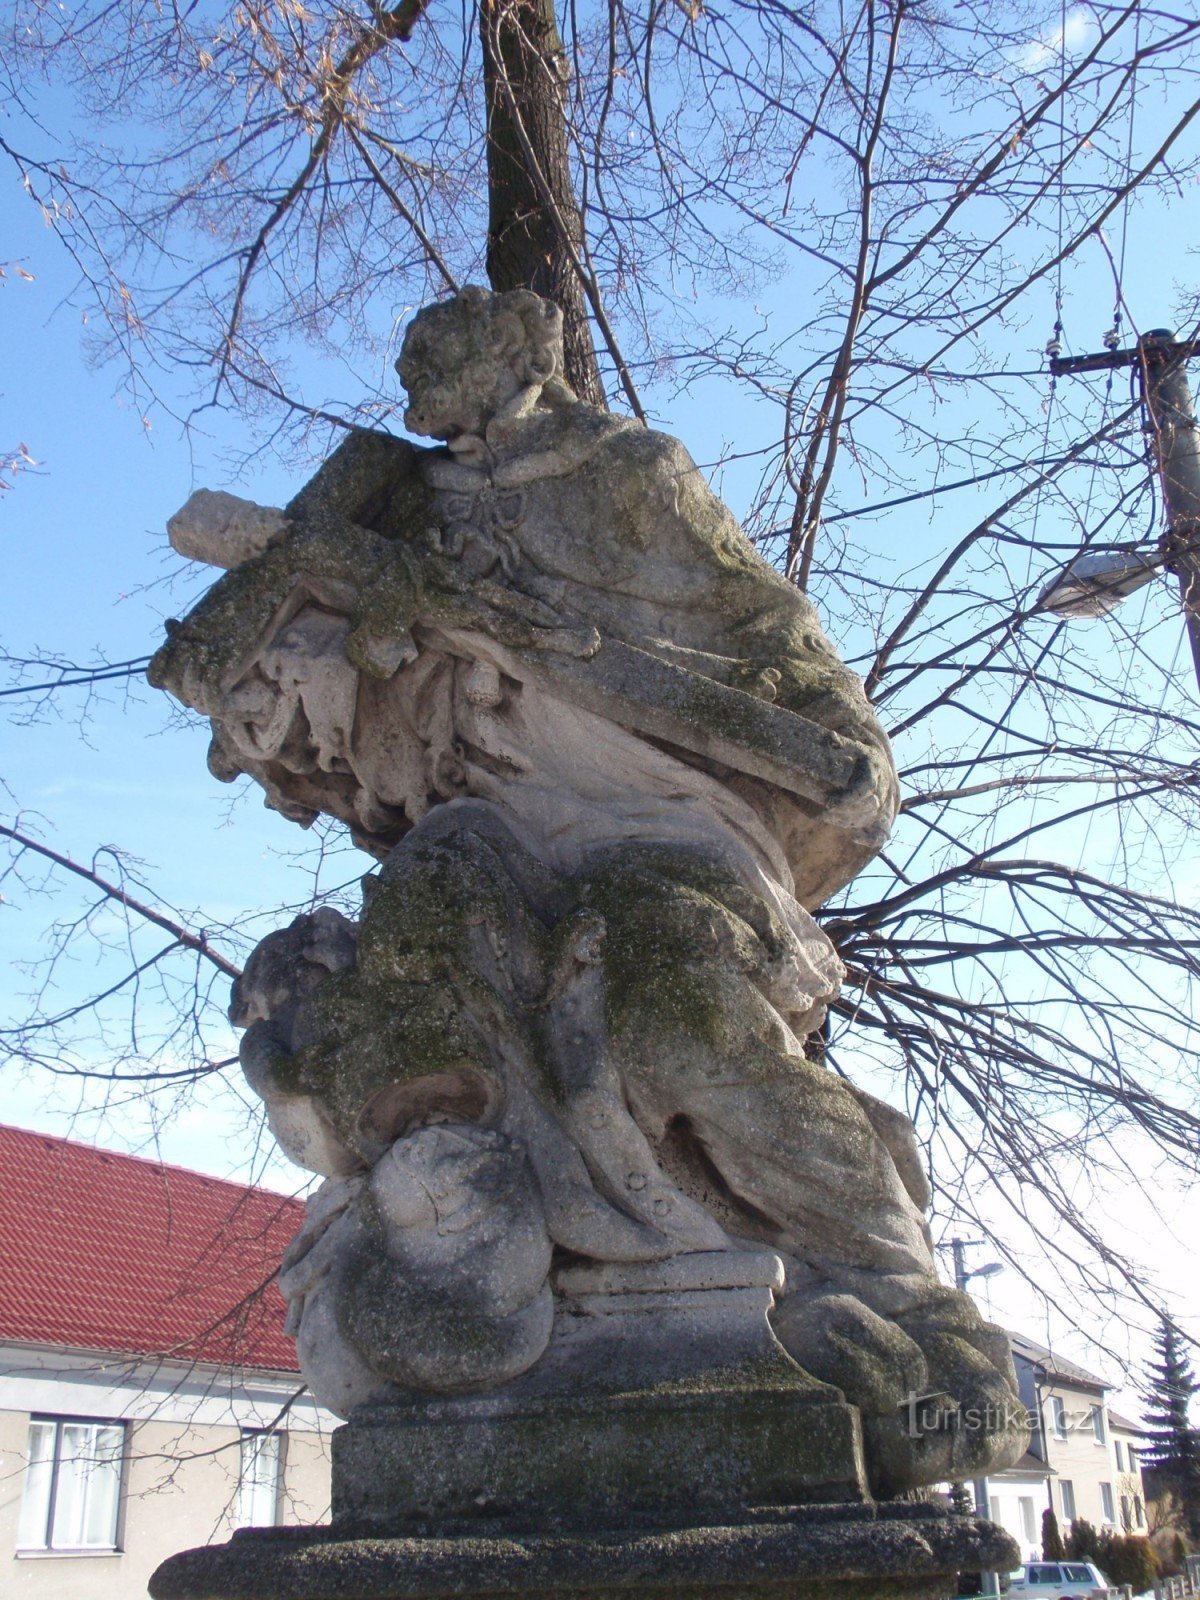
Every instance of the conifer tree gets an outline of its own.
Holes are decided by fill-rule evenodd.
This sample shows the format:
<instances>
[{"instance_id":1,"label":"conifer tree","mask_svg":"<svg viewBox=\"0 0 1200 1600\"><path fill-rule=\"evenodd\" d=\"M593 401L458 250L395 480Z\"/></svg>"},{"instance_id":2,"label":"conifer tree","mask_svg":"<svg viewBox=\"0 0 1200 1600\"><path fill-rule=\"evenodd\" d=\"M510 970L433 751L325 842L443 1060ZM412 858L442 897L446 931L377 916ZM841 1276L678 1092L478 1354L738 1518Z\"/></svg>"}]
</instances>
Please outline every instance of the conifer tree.
<instances>
[{"instance_id":1,"label":"conifer tree","mask_svg":"<svg viewBox=\"0 0 1200 1600\"><path fill-rule=\"evenodd\" d=\"M1159 1481L1176 1495L1188 1533L1200 1539L1200 1431L1190 1421L1190 1400L1200 1387L1193 1372L1180 1331L1170 1319L1163 1316L1155 1340L1156 1359L1150 1364L1144 1409L1146 1442L1141 1453L1143 1466L1152 1469Z\"/></svg>"},{"instance_id":2,"label":"conifer tree","mask_svg":"<svg viewBox=\"0 0 1200 1600\"><path fill-rule=\"evenodd\" d=\"M1093 1524L1082 1518L1077 1518L1072 1521L1070 1533L1066 1542L1066 1555L1069 1560L1097 1562L1099 1558L1099 1536Z\"/></svg>"},{"instance_id":3,"label":"conifer tree","mask_svg":"<svg viewBox=\"0 0 1200 1600\"><path fill-rule=\"evenodd\" d=\"M1052 1508L1047 1508L1042 1515L1042 1556L1045 1561L1062 1561L1066 1554L1056 1515Z\"/></svg>"},{"instance_id":4,"label":"conifer tree","mask_svg":"<svg viewBox=\"0 0 1200 1600\"><path fill-rule=\"evenodd\" d=\"M949 1498L952 1509L959 1515L968 1516L973 1516L977 1514L975 1500L973 1494L964 1482L955 1482L951 1484Z\"/></svg>"}]
</instances>

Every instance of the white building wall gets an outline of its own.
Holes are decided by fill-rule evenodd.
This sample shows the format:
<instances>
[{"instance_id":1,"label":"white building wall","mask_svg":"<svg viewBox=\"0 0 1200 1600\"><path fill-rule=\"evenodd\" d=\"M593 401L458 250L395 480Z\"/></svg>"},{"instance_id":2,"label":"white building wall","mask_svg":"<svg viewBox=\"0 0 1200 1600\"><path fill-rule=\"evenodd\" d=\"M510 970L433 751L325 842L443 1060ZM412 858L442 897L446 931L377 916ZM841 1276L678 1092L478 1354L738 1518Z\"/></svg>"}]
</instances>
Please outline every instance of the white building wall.
<instances>
[{"instance_id":1,"label":"white building wall","mask_svg":"<svg viewBox=\"0 0 1200 1600\"><path fill-rule=\"evenodd\" d=\"M1022 1561L1041 1559L1042 1516L1047 1506L1047 1479L1034 1474L1021 1474L1014 1471L987 1480L990 1517L1014 1538L1020 1549Z\"/></svg>"},{"instance_id":2,"label":"white building wall","mask_svg":"<svg viewBox=\"0 0 1200 1600\"><path fill-rule=\"evenodd\" d=\"M1075 1515L1099 1529L1108 1528L1124 1533L1121 1514L1121 1495L1128 1497L1131 1511L1129 1532L1143 1535L1147 1532L1140 1470L1118 1470L1114 1439L1120 1437L1125 1448L1132 1442L1136 1450L1137 1438L1123 1429L1114 1433L1103 1394L1059 1381L1041 1385L1042 1409L1048 1464L1053 1469L1052 1490L1054 1508L1065 1536L1072 1519L1065 1505L1064 1482L1073 1492ZM1066 1436L1061 1438L1054 1427L1054 1398L1061 1400L1066 1417ZM1104 1420L1103 1440L1098 1440L1091 1422L1092 1408L1099 1406ZM1102 1486L1108 1485L1112 1501L1112 1516L1107 1511ZM1134 1500L1140 1501L1143 1509L1140 1518L1135 1513Z\"/></svg>"},{"instance_id":3,"label":"white building wall","mask_svg":"<svg viewBox=\"0 0 1200 1600\"><path fill-rule=\"evenodd\" d=\"M7 1346L0 1349L0 1594L13 1600L144 1600L149 1575L163 1559L179 1550L226 1539L238 1524L242 1430L276 1427L285 1430L277 1518L283 1524L306 1524L328 1520L330 1492L329 1441L336 1419L299 1394L302 1382L295 1374L242 1374L211 1367L138 1363L44 1348ZM128 1423L116 1551L79 1554L16 1549L25 1482L30 1416L37 1415L123 1421Z\"/></svg>"},{"instance_id":4,"label":"white building wall","mask_svg":"<svg viewBox=\"0 0 1200 1600\"><path fill-rule=\"evenodd\" d=\"M1145 1489L1137 1456L1130 1453L1137 1451L1142 1441L1141 1435L1122 1428L1112 1427L1112 1447L1115 1453L1118 1439L1122 1446L1120 1463L1116 1468L1115 1487L1114 1492L1117 1497L1116 1512L1119 1531L1127 1531L1123 1524L1122 1499L1129 1509L1129 1532L1145 1536L1148 1532Z\"/></svg>"}]
</instances>

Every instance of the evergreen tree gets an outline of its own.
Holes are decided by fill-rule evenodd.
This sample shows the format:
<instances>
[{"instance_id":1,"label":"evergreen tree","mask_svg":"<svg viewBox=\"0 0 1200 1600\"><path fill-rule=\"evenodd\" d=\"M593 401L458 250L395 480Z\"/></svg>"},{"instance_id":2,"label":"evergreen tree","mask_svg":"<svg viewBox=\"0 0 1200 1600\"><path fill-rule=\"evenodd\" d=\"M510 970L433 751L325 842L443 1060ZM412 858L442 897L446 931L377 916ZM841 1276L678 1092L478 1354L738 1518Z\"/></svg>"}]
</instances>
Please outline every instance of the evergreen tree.
<instances>
[{"instance_id":1,"label":"evergreen tree","mask_svg":"<svg viewBox=\"0 0 1200 1600\"><path fill-rule=\"evenodd\" d=\"M974 1495L964 1482L955 1482L951 1484L949 1497L951 1506L955 1513L965 1516L973 1516L977 1515Z\"/></svg>"},{"instance_id":2,"label":"evergreen tree","mask_svg":"<svg viewBox=\"0 0 1200 1600\"><path fill-rule=\"evenodd\" d=\"M1200 1537L1200 1430L1191 1424L1189 1412L1192 1396L1200 1389L1185 1349L1182 1335L1170 1319L1163 1315L1155 1341L1156 1358L1148 1372L1149 1386L1145 1394L1145 1442L1140 1455L1144 1466L1152 1469L1161 1483L1177 1495L1186 1527L1193 1537Z\"/></svg>"},{"instance_id":3,"label":"evergreen tree","mask_svg":"<svg viewBox=\"0 0 1200 1600\"><path fill-rule=\"evenodd\" d=\"M1128 1584L1135 1593L1140 1593L1151 1587L1161 1572L1161 1566L1147 1538L1135 1536L1122 1536L1107 1530L1100 1533L1097 1544L1096 1563L1112 1585Z\"/></svg>"},{"instance_id":4,"label":"evergreen tree","mask_svg":"<svg viewBox=\"0 0 1200 1600\"><path fill-rule=\"evenodd\" d=\"M1042 1556L1045 1561L1062 1561L1065 1557L1066 1553L1055 1512L1049 1507L1042 1515Z\"/></svg>"},{"instance_id":5,"label":"evergreen tree","mask_svg":"<svg viewBox=\"0 0 1200 1600\"><path fill-rule=\"evenodd\" d=\"M1066 1542L1066 1555L1069 1560L1099 1562L1099 1540L1096 1528L1085 1519L1077 1518L1072 1523L1070 1533Z\"/></svg>"}]
</instances>

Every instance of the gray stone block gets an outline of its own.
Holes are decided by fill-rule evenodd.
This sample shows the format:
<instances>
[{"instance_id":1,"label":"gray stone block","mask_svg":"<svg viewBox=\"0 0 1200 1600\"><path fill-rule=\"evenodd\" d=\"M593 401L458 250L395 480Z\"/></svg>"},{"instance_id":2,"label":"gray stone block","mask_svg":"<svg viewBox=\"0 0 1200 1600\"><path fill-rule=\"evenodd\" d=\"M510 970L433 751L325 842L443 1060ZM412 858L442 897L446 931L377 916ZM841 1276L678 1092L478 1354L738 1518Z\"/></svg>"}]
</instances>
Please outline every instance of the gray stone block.
<instances>
[{"instance_id":1,"label":"gray stone block","mask_svg":"<svg viewBox=\"0 0 1200 1600\"><path fill-rule=\"evenodd\" d=\"M793 1362L774 1338L767 1316L781 1264L771 1252L701 1254L657 1263L572 1267L561 1273L553 1335L541 1362L513 1382L477 1395L397 1394L391 1404L364 1406L333 1437L334 1526L383 1534L466 1532L483 1517L512 1532L739 1522L750 1507L868 1499L858 1412L836 1390L813 1380Z\"/></svg>"},{"instance_id":2,"label":"gray stone block","mask_svg":"<svg viewBox=\"0 0 1200 1600\"><path fill-rule=\"evenodd\" d=\"M229 1544L177 1554L157 1570L150 1585L155 1600L452 1600L697 1600L949 1600L959 1570L1005 1569L1017 1564L1017 1546L994 1525L955 1516L932 1506L907 1504L848 1505L779 1512L734 1526L702 1526L669 1531L597 1532L572 1536L481 1536L457 1539L344 1539L331 1529L243 1530Z\"/></svg>"},{"instance_id":3,"label":"gray stone block","mask_svg":"<svg viewBox=\"0 0 1200 1600\"><path fill-rule=\"evenodd\" d=\"M479 1518L499 1518L509 1530L588 1528L600 1525L673 1526L700 1518L736 1521L747 1507L864 1498L861 1438L856 1410L835 1400L815 1403L806 1395L765 1387L726 1393L648 1391L592 1400L534 1399L508 1409L501 1427L490 1410L460 1400L393 1409L339 1429L334 1437L334 1524L388 1532L462 1530Z\"/></svg>"}]
</instances>

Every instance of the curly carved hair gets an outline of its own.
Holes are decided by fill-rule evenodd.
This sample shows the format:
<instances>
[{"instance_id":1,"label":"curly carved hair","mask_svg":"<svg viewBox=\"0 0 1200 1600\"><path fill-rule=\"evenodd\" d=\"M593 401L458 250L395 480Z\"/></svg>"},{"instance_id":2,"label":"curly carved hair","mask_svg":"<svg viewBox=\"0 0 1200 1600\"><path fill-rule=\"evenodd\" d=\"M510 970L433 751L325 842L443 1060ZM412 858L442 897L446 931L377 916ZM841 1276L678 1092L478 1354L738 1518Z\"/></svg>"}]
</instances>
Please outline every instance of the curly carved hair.
<instances>
[{"instance_id":1,"label":"curly carved hair","mask_svg":"<svg viewBox=\"0 0 1200 1600\"><path fill-rule=\"evenodd\" d=\"M563 377L563 314L557 305L527 289L496 293L471 284L453 296L422 309L411 322L409 333L451 323L468 326L484 346L507 360L524 382L546 384Z\"/></svg>"}]
</instances>

